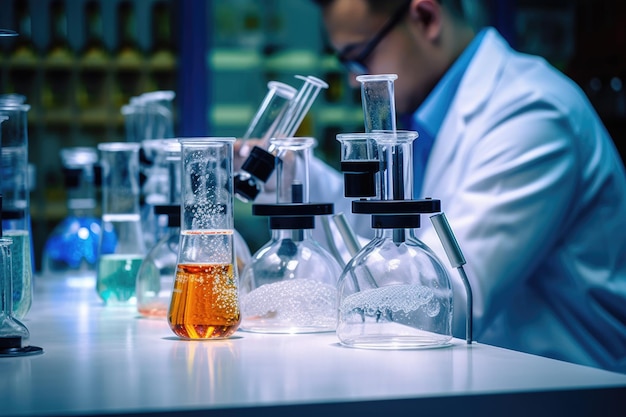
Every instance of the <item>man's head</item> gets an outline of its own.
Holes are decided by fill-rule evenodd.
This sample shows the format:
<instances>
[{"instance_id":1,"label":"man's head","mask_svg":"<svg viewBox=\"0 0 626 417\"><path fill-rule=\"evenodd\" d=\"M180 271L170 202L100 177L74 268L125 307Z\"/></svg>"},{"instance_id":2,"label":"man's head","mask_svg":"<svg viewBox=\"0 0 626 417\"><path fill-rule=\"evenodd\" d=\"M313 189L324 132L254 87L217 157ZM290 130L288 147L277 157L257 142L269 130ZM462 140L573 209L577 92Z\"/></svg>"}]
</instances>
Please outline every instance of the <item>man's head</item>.
<instances>
[{"instance_id":1,"label":"man's head","mask_svg":"<svg viewBox=\"0 0 626 417\"><path fill-rule=\"evenodd\" d=\"M371 74L393 73L398 75L395 85L396 109L401 114L413 112L425 98L445 72L471 40L474 34L471 26L464 18L460 0L313 0L322 7L323 20L331 43L338 53L340 58L351 71L352 83L357 86L353 78L357 71L365 71Z\"/></svg>"}]
</instances>

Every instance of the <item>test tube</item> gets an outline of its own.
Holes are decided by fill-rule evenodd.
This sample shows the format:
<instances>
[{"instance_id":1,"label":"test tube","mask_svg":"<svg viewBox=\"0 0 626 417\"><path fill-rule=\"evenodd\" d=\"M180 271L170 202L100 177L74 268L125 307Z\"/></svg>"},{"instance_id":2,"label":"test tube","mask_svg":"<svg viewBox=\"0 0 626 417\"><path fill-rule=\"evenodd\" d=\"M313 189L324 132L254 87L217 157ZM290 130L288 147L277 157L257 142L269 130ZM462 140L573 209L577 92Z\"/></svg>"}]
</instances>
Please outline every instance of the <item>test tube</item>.
<instances>
[{"instance_id":1,"label":"test tube","mask_svg":"<svg viewBox=\"0 0 626 417\"><path fill-rule=\"evenodd\" d=\"M355 79L361 83L361 92L362 104L364 115L365 131L370 132L378 130L396 131L396 125L395 97L394 88L394 82L397 78L397 74L382 74L378 75L365 75L357 76Z\"/></svg>"},{"instance_id":2,"label":"test tube","mask_svg":"<svg viewBox=\"0 0 626 417\"><path fill-rule=\"evenodd\" d=\"M271 81L267 83L268 90L254 117L251 121L242 139L258 139L267 140L274 135L280 121L287 109L289 104L296 94L297 90L291 86L281 82L275 81Z\"/></svg>"},{"instance_id":3,"label":"test tube","mask_svg":"<svg viewBox=\"0 0 626 417\"><path fill-rule=\"evenodd\" d=\"M262 184L268 180L274 170L275 150L270 142L267 151L258 146L253 147L247 159L242 165L240 172L235 175L235 191L238 198L245 202L253 201L262 189ZM303 80L303 85L289 103L288 107L280 118L276 128L271 135L264 135L268 138L288 138L294 135L322 88L328 88L328 84L313 76L303 76L297 75L296 78Z\"/></svg>"},{"instance_id":4,"label":"test tube","mask_svg":"<svg viewBox=\"0 0 626 417\"><path fill-rule=\"evenodd\" d=\"M291 103L284 118L277 130L276 137L293 137L313 103L317 97L321 89L328 89L328 84L319 78L312 76L306 76L296 75L295 77L304 81L304 83Z\"/></svg>"}]
</instances>

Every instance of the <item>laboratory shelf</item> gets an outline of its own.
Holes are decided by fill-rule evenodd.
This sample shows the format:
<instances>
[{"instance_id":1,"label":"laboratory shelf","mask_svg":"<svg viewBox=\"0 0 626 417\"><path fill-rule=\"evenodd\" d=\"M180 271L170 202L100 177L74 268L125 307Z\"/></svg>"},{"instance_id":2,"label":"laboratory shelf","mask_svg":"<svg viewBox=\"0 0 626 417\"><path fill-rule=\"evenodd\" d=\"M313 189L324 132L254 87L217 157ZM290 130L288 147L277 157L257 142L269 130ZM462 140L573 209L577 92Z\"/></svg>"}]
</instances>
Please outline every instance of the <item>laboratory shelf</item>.
<instances>
[{"instance_id":1,"label":"laboratory shelf","mask_svg":"<svg viewBox=\"0 0 626 417\"><path fill-rule=\"evenodd\" d=\"M394 415L450 416L457 414L467 416L561 416L622 415L626 409L626 375L590 368L476 343L469 345L455 338L451 347L427 350L362 350L342 347L334 333L277 335L237 332L230 340L188 341L178 339L170 330L165 320L140 318L133 308L112 308L101 305L92 284L37 275L33 308L24 321L31 333L30 344L44 348L43 355L0 359L0 416L58 415L204 415L235 416L270 415L274 416L341 415L377 416Z\"/></svg>"}]
</instances>

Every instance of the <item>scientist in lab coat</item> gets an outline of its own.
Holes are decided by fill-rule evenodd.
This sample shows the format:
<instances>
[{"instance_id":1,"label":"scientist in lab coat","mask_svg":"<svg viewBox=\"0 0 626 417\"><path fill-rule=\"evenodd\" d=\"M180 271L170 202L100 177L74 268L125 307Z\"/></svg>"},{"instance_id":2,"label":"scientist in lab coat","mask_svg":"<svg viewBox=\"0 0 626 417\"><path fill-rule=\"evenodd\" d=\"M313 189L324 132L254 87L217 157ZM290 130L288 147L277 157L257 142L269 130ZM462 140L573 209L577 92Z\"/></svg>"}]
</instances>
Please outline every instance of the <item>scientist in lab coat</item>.
<instances>
[{"instance_id":1,"label":"scientist in lab coat","mask_svg":"<svg viewBox=\"0 0 626 417\"><path fill-rule=\"evenodd\" d=\"M475 31L465 16L462 0L314 0L320 7L328 39L351 74L398 74L395 84L396 110L405 127L421 134L414 144L415 196L439 199L467 261L466 268L474 293L474 338L480 342L591 366L626 372L626 178L624 166L608 133L586 97L576 84L538 57L521 54L513 50L493 27ZM335 201L335 212L351 213L349 200L343 197L342 175L317 160L311 166L311 201ZM455 282L454 335L464 337L464 290L455 270L449 272ZM417 236L450 265L429 221L424 219ZM368 215L350 215L354 227L362 236L371 236Z\"/></svg>"}]
</instances>

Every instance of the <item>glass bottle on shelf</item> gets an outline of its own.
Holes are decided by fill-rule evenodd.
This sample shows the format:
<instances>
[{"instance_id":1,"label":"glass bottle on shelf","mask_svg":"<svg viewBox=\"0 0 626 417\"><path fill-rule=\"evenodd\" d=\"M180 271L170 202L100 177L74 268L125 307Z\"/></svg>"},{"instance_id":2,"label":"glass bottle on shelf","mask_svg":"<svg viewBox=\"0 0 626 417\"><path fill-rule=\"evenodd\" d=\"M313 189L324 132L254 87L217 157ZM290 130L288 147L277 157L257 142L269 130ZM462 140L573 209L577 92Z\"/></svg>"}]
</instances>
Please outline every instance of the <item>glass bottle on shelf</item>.
<instances>
[{"instance_id":1,"label":"glass bottle on shelf","mask_svg":"<svg viewBox=\"0 0 626 417\"><path fill-rule=\"evenodd\" d=\"M238 273L235 265L233 193L233 150L234 138L181 138L182 152L181 157L182 171L181 235L175 282L167 321L175 334L184 339L218 339L230 337L237 329L241 320L239 302Z\"/></svg>"},{"instance_id":2,"label":"glass bottle on shelf","mask_svg":"<svg viewBox=\"0 0 626 417\"><path fill-rule=\"evenodd\" d=\"M45 70L41 95L41 103L44 108L55 113L54 118L70 118L70 114L71 98L70 100L72 70L74 63L74 54L68 42L67 33L68 23L65 2L61 0L52 0L49 5L49 36L50 42L46 49L44 60L44 66Z\"/></svg>"},{"instance_id":3,"label":"glass bottle on shelf","mask_svg":"<svg viewBox=\"0 0 626 417\"><path fill-rule=\"evenodd\" d=\"M241 281L242 313L241 330L264 333L308 333L334 331L336 326L336 314L337 280L341 272L341 266L312 236L312 230L315 226L315 216L332 214L332 204L314 203L309 202L309 171L308 162L316 139L304 137L271 138L272 145L277 152L277 204L254 204L252 214L270 216L271 240L255 253L250 263L244 270Z\"/></svg>"},{"instance_id":4,"label":"glass bottle on shelf","mask_svg":"<svg viewBox=\"0 0 626 417\"><path fill-rule=\"evenodd\" d=\"M88 61L101 62L108 58L108 52L103 40L103 23L100 2L96 0L88 0L84 6L84 12L86 36L84 47L82 49L81 54L84 61Z\"/></svg>"},{"instance_id":5,"label":"glass bottle on shelf","mask_svg":"<svg viewBox=\"0 0 626 417\"><path fill-rule=\"evenodd\" d=\"M28 136L27 119L30 106L16 100L0 100L0 116L5 116L6 120L0 124L2 145L1 150L1 182L3 202L2 211L2 224L4 236L12 240L13 290L13 309L16 318L23 319L30 309L32 302L32 291L33 263L30 209L30 192L28 165Z\"/></svg>"},{"instance_id":6,"label":"glass bottle on shelf","mask_svg":"<svg viewBox=\"0 0 626 417\"><path fill-rule=\"evenodd\" d=\"M175 64L176 58L174 53L175 49L172 28L172 16L170 8L171 2L160 1L155 3L152 8L151 29L152 38L151 57L151 64L155 67L170 67Z\"/></svg>"},{"instance_id":7,"label":"glass bottle on shelf","mask_svg":"<svg viewBox=\"0 0 626 417\"><path fill-rule=\"evenodd\" d=\"M45 243L42 255L42 271L44 277L54 276L61 277L67 280L68 285L93 288L95 284L96 267L98 258L98 247L101 234L101 220L96 214L97 203L95 185L95 168L98 161L97 149L89 147L63 148L60 153L65 179L65 186L67 194L67 206L68 214L52 231Z\"/></svg>"},{"instance_id":8,"label":"glass bottle on shelf","mask_svg":"<svg viewBox=\"0 0 626 417\"><path fill-rule=\"evenodd\" d=\"M13 4L14 8L14 26L19 36L15 37L11 56L11 60L18 61L34 62L36 60L37 54L32 38L32 19L28 1L15 0Z\"/></svg>"},{"instance_id":9,"label":"glass bottle on shelf","mask_svg":"<svg viewBox=\"0 0 626 417\"><path fill-rule=\"evenodd\" d=\"M102 174L102 232L100 240L96 282L97 293L107 305L136 305L136 296L135 292L137 273L145 256L145 247L142 230L139 202L139 143L113 142L98 144Z\"/></svg>"},{"instance_id":10,"label":"glass bottle on shelf","mask_svg":"<svg viewBox=\"0 0 626 417\"><path fill-rule=\"evenodd\" d=\"M106 113L109 93L108 70L110 55L103 40L103 26L100 2L96 0L90 0L84 4L84 25L86 33L85 42L80 51L79 81L76 91L76 101L81 111L89 110L92 118L101 122L106 119Z\"/></svg>"},{"instance_id":11,"label":"glass bottle on shelf","mask_svg":"<svg viewBox=\"0 0 626 417\"><path fill-rule=\"evenodd\" d=\"M48 59L68 59L72 57L72 52L68 42L67 33L68 26L67 13L64 0L53 0L50 4L49 11L50 15L50 30L51 36L47 56Z\"/></svg>"}]
</instances>

